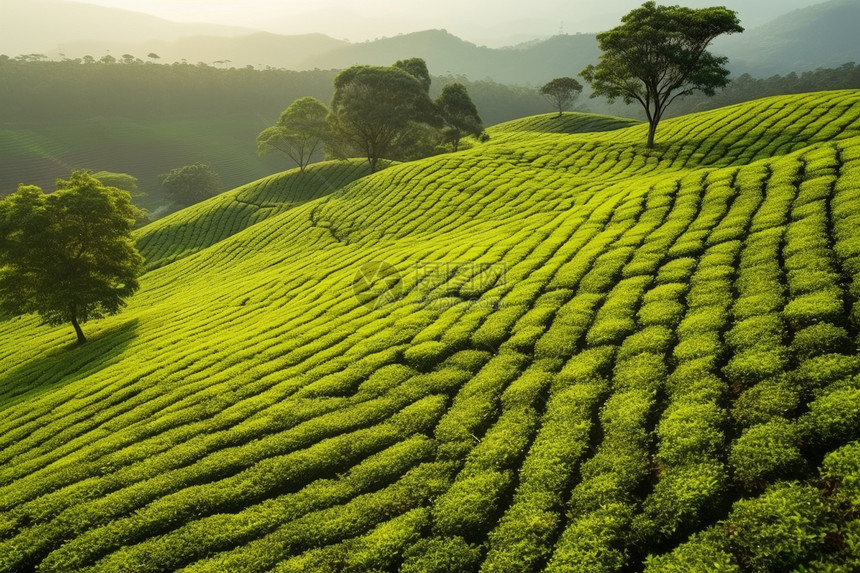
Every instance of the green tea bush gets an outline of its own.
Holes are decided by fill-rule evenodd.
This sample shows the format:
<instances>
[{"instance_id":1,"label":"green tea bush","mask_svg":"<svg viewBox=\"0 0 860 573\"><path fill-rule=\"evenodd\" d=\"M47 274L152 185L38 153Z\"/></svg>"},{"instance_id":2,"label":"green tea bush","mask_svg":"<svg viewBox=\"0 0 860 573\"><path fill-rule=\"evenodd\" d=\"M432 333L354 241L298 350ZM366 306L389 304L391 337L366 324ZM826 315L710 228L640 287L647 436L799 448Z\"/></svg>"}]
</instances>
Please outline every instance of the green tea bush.
<instances>
[{"instance_id":1,"label":"green tea bush","mask_svg":"<svg viewBox=\"0 0 860 573\"><path fill-rule=\"evenodd\" d=\"M791 354L802 361L824 354L842 353L847 354L853 351L853 344L848 333L844 328L828 323L818 323L796 332L790 347Z\"/></svg>"},{"instance_id":2,"label":"green tea bush","mask_svg":"<svg viewBox=\"0 0 860 573\"><path fill-rule=\"evenodd\" d=\"M637 529L647 537L653 536L663 540L674 538L711 521L714 516L714 503L724 492L726 488L727 476L722 464L714 461L707 461L696 463L684 464L669 470L661 477L643 503L642 512L636 521Z\"/></svg>"},{"instance_id":3,"label":"green tea bush","mask_svg":"<svg viewBox=\"0 0 860 573\"><path fill-rule=\"evenodd\" d=\"M820 397L810 403L808 412L801 417L799 421L805 437L811 442L822 448L831 448L845 443L860 438L860 388L841 388Z\"/></svg>"},{"instance_id":4,"label":"green tea bush","mask_svg":"<svg viewBox=\"0 0 860 573\"><path fill-rule=\"evenodd\" d=\"M793 483L776 485L770 488L760 497L738 501L735 505L726 522L729 541L738 560L748 570L757 572L791 570L811 557L816 557L824 548L824 540L831 527L830 518L817 490L812 487Z\"/></svg>"},{"instance_id":5,"label":"green tea bush","mask_svg":"<svg viewBox=\"0 0 860 573\"><path fill-rule=\"evenodd\" d=\"M512 476L510 471L499 472L490 470L470 475L453 483L450 489L437 499L433 508L434 528L442 536L461 536L467 539L481 539L496 518L500 501L512 484Z\"/></svg>"},{"instance_id":6,"label":"green tea bush","mask_svg":"<svg viewBox=\"0 0 860 573\"><path fill-rule=\"evenodd\" d=\"M419 540L404 552L403 563L399 570L403 573L458 573L476 570L480 562L480 548L469 544L462 537L433 537Z\"/></svg>"},{"instance_id":7,"label":"green tea bush","mask_svg":"<svg viewBox=\"0 0 860 573\"><path fill-rule=\"evenodd\" d=\"M776 348L760 349L755 347L749 350L742 351L734 355L723 369L723 372L731 382L736 383L744 387L748 387L768 378L775 376L783 372L788 364L787 350L781 347Z\"/></svg>"},{"instance_id":8,"label":"green tea bush","mask_svg":"<svg viewBox=\"0 0 860 573\"><path fill-rule=\"evenodd\" d=\"M646 327L631 335L625 339L618 353L618 359L623 360L643 353L658 354L665 354L671 347L674 341L674 335L672 331L664 326L655 325Z\"/></svg>"},{"instance_id":9,"label":"green tea bush","mask_svg":"<svg viewBox=\"0 0 860 573\"><path fill-rule=\"evenodd\" d=\"M725 446L725 437L722 430L726 422L726 413L714 403L681 399L673 401L662 417L657 428L658 445L656 459L661 464L671 467L681 467L701 459L716 459Z\"/></svg>"},{"instance_id":10,"label":"green tea bush","mask_svg":"<svg viewBox=\"0 0 860 573\"><path fill-rule=\"evenodd\" d=\"M645 563L645 573L685 573L693 571L707 571L711 573L738 573L741 569L732 554L727 551L726 544L720 538L709 531L692 535L689 540L681 544L672 552L659 556L649 555Z\"/></svg>"},{"instance_id":11,"label":"green tea bush","mask_svg":"<svg viewBox=\"0 0 860 573\"><path fill-rule=\"evenodd\" d=\"M771 421L748 428L734 443L729 454L729 463L733 470L735 479L749 489L757 488L776 479L792 477L803 471L805 464L798 445L801 433L794 423L783 419L776 418Z\"/></svg>"},{"instance_id":12,"label":"green tea bush","mask_svg":"<svg viewBox=\"0 0 860 573\"><path fill-rule=\"evenodd\" d=\"M689 361L699 358L720 356L723 351L723 344L718 333L714 331L706 331L700 334L693 335L680 342L674 347L673 354L675 358L680 361Z\"/></svg>"},{"instance_id":13,"label":"green tea bush","mask_svg":"<svg viewBox=\"0 0 860 573\"><path fill-rule=\"evenodd\" d=\"M798 388L783 376L765 380L743 391L734 402L731 413L734 419L742 426L747 427L767 422L775 418L788 418L795 414L801 403Z\"/></svg>"},{"instance_id":14,"label":"green tea bush","mask_svg":"<svg viewBox=\"0 0 860 573\"><path fill-rule=\"evenodd\" d=\"M623 548L622 540L627 535L632 517L633 508L626 504L614 503L605 506L573 520L565 530L552 557L545 570L549 572L559 572L575 570L602 572L616 571L624 567L628 559L627 553Z\"/></svg>"}]
</instances>

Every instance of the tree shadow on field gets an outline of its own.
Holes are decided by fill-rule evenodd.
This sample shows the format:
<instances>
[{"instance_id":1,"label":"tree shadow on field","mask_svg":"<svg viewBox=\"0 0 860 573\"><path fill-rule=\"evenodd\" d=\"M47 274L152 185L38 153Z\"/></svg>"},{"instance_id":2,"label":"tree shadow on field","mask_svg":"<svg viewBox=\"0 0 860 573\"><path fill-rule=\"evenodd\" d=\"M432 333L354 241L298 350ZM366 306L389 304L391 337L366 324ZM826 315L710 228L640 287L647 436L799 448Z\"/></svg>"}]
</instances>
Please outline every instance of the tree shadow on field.
<instances>
[{"instance_id":1,"label":"tree shadow on field","mask_svg":"<svg viewBox=\"0 0 860 573\"><path fill-rule=\"evenodd\" d=\"M58 387L70 384L119 361L127 347L135 339L139 320L135 319L92 335L85 345L70 344L61 346L49 352L15 368L0 373L0 411L14 404L40 395Z\"/></svg>"}]
</instances>

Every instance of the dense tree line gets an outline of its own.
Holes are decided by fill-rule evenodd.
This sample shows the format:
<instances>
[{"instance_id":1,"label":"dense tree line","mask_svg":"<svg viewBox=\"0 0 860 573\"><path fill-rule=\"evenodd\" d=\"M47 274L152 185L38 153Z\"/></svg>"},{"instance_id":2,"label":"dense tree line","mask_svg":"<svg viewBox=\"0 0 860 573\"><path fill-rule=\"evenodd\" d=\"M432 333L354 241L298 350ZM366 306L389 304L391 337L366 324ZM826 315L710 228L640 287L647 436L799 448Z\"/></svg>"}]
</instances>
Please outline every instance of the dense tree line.
<instances>
[{"instance_id":1,"label":"dense tree line","mask_svg":"<svg viewBox=\"0 0 860 573\"><path fill-rule=\"evenodd\" d=\"M305 96L311 96L325 102L331 101L336 70L293 71L277 69L225 68L203 63L194 64L186 63L162 64L134 59L127 63L121 58L112 62L75 60L53 61L31 58L11 58L0 54L0 123L23 124L74 120L99 116L138 119L181 117L200 117L251 110L256 114L277 117L287 103ZM444 85L454 82L464 83L488 125L545 111L547 106L533 88L513 87L489 81L471 81L460 76L434 78L431 96L436 98Z\"/></svg>"}]
</instances>

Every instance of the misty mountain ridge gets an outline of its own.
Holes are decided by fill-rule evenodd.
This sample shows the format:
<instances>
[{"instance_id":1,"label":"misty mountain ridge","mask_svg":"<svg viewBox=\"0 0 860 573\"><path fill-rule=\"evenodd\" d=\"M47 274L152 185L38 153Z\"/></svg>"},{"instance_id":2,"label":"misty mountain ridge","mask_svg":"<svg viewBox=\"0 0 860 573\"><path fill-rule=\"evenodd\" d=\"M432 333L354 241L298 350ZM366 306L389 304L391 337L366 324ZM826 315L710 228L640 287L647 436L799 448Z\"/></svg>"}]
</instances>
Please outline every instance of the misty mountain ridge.
<instances>
[{"instance_id":1,"label":"misty mountain ridge","mask_svg":"<svg viewBox=\"0 0 860 573\"><path fill-rule=\"evenodd\" d=\"M575 76L587 65L595 62L600 54L595 34L562 34L502 48L483 47L438 28L355 43L321 34L282 35L217 25L177 23L129 11L58 0L34 0L11 13L10 2L0 8L0 19L9 30L0 35L0 52L12 56L24 53L43 53L52 58L94 56L131 54L144 60L149 53L156 53L162 62L186 61L237 67L254 66L297 70L342 69L356 64L387 65L398 59L421 56L436 73L522 85L540 85L556 76ZM760 77L838 65L855 59L860 50L860 38L852 28L860 18L860 0L833 0L785 14L765 25L717 40L712 51L729 56L733 76L748 73Z\"/></svg>"}]
</instances>

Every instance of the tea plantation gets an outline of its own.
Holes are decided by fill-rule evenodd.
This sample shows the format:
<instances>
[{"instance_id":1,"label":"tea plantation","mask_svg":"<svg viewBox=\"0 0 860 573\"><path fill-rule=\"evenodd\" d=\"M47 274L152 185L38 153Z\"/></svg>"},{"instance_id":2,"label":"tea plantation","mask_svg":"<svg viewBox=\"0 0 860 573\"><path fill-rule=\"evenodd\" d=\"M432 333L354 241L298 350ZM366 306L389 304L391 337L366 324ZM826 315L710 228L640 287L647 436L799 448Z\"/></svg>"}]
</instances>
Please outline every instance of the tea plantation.
<instances>
[{"instance_id":1,"label":"tea plantation","mask_svg":"<svg viewBox=\"0 0 860 573\"><path fill-rule=\"evenodd\" d=\"M615 118L576 114L537 116L493 127L490 141L463 152L390 166L371 176L362 162L327 163L262 179L173 215L138 231L148 270L126 312L85 326L91 341L78 349L70 329L40 326L34 316L0 319L0 571L377 572L807 571L838 572L860 569L860 91L838 91L772 98L661 122L656 149L644 149L647 126Z\"/></svg>"}]
</instances>

